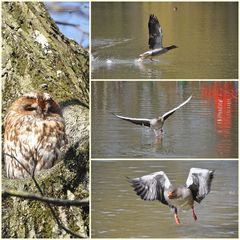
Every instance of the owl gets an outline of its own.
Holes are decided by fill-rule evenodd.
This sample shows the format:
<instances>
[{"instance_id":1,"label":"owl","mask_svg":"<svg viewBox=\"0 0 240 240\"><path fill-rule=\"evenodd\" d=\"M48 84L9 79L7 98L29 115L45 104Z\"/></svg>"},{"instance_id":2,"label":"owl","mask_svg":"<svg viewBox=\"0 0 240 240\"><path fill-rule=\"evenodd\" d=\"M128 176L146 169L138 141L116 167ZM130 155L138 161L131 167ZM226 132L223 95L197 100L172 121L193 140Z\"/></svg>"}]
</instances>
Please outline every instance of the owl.
<instances>
[{"instance_id":1,"label":"owl","mask_svg":"<svg viewBox=\"0 0 240 240\"><path fill-rule=\"evenodd\" d=\"M8 178L20 178L29 177L33 172L36 173L43 169L48 169L52 167L60 160L61 156L60 148L66 144L65 123L59 106L48 93L36 93L32 92L24 95L17 99L10 107L4 120L4 157L6 172Z\"/></svg>"}]
</instances>

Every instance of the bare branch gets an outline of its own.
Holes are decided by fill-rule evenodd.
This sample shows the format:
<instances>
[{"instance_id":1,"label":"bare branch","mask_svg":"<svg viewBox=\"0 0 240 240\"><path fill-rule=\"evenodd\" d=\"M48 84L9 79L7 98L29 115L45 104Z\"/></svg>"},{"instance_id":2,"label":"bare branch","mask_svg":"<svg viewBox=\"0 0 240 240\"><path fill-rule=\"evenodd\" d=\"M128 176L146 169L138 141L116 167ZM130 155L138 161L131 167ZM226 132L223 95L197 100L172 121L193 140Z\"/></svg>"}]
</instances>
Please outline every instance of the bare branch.
<instances>
[{"instance_id":1,"label":"bare branch","mask_svg":"<svg viewBox=\"0 0 240 240\"><path fill-rule=\"evenodd\" d=\"M29 171L28 170L16 157L7 153L3 153L3 154L12 158L19 164L20 164L23 169L31 176L32 176L31 172ZM34 166L34 170L35 172L35 168Z\"/></svg>"},{"instance_id":2,"label":"bare branch","mask_svg":"<svg viewBox=\"0 0 240 240\"><path fill-rule=\"evenodd\" d=\"M71 13L78 13L87 17L89 16L81 9L82 8L76 6L72 7L62 6L56 3L53 3L49 4L48 2L47 6L49 10L49 11L54 12L63 13L61 12L66 13L66 12Z\"/></svg>"},{"instance_id":3,"label":"bare branch","mask_svg":"<svg viewBox=\"0 0 240 240\"><path fill-rule=\"evenodd\" d=\"M9 190L5 189L7 190L2 190L2 197L4 197L13 196L30 200L34 200L56 205L59 206L82 206L80 207L88 206L89 204L89 199L87 198L81 200L77 200L59 199L51 198L37 195L26 192L21 191Z\"/></svg>"},{"instance_id":4,"label":"bare branch","mask_svg":"<svg viewBox=\"0 0 240 240\"><path fill-rule=\"evenodd\" d=\"M83 30L79 24L70 23L66 22L59 21L55 21L56 24L67 26L71 26L77 28L84 34L89 35L89 33Z\"/></svg>"}]
</instances>

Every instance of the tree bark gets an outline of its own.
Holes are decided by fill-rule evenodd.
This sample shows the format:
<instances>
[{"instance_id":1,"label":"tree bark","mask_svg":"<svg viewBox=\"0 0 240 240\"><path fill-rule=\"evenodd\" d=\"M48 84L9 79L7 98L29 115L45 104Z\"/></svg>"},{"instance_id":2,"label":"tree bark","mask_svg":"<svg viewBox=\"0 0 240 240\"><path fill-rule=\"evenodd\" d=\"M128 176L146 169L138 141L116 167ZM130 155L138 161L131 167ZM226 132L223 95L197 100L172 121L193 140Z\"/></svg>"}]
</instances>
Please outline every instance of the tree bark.
<instances>
[{"instance_id":1,"label":"tree bark","mask_svg":"<svg viewBox=\"0 0 240 240\"><path fill-rule=\"evenodd\" d=\"M64 150L65 155L62 161L51 169L40 172L36 177L46 197L65 199L83 199L89 197L89 178L88 174L89 168L89 108L89 54L75 42L66 38L59 32L58 28L50 17L43 3L35 2L3 2L2 7L2 111L4 116L9 105L18 97L24 93L35 91L42 91L47 92L61 104L66 124L66 131L69 143ZM73 236L61 229L54 219L48 206L43 202L28 200L16 197L11 197L4 195L2 201L2 238L69 238ZM83 237L88 237L89 228L88 219L88 207L62 206L56 206L55 212L63 224ZM31 178L16 180L3 179L2 184L3 189L22 191L40 194Z\"/></svg>"}]
</instances>

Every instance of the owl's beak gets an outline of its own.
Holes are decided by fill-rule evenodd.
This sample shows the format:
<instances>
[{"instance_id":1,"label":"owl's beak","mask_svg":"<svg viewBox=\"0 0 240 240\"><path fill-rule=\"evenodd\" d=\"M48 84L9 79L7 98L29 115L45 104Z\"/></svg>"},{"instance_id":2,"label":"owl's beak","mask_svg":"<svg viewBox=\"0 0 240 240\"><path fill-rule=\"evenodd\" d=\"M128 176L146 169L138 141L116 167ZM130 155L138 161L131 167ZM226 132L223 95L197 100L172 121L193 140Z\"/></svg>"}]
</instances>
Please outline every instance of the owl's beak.
<instances>
[{"instance_id":1,"label":"owl's beak","mask_svg":"<svg viewBox=\"0 0 240 240\"><path fill-rule=\"evenodd\" d=\"M46 118L46 117L50 112L49 111L50 107L51 107L49 103L48 102L42 110L43 117Z\"/></svg>"}]
</instances>

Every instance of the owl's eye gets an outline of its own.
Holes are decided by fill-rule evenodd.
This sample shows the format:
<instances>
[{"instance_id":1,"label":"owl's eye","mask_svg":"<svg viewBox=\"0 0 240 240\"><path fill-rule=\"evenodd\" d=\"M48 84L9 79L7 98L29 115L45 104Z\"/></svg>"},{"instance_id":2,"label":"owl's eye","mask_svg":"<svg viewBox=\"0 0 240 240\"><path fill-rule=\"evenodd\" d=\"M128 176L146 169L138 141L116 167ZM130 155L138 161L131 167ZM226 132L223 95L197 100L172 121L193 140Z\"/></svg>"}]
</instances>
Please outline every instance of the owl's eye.
<instances>
[{"instance_id":1,"label":"owl's eye","mask_svg":"<svg viewBox=\"0 0 240 240\"><path fill-rule=\"evenodd\" d=\"M57 109L52 106L51 105L48 109L48 113L57 113Z\"/></svg>"},{"instance_id":2,"label":"owl's eye","mask_svg":"<svg viewBox=\"0 0 240 240\"><path fill-rule=\"evenodd\" d=\"M31 106L33 105L26 104L28 105L24 105L24 110L28 111L32 111L36 110L36 107Z\"/></svg>"}]
</instances>

